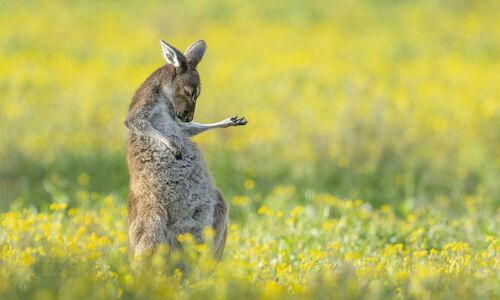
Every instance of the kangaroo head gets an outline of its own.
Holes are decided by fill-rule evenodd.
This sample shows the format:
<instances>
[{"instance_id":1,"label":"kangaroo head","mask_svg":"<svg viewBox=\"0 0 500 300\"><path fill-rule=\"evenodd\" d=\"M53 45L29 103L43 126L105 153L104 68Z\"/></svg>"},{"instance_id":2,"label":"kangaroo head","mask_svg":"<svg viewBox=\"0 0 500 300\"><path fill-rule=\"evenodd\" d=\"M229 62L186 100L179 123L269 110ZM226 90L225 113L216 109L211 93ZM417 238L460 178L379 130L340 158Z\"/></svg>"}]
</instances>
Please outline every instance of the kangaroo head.
<instances>
[{"instance_id":1,"label":"kangaroo head","mask_svg":"<svg viewBox=\"0 0 500 300\"><path fill-rule=\"evenodd\" d=\"M197 64L201 61L206 49L206 43L202 40L197 41L187 48L184 54L161 39L161 45L164 57L167 63L167 68L169 68L170 78L163 86L163 91L168 95L171 100L178 118L185 122L189 122L193 119L197 99L200 93L200 80L199 75L196 69Z\"/></svg>"}]
</instances>

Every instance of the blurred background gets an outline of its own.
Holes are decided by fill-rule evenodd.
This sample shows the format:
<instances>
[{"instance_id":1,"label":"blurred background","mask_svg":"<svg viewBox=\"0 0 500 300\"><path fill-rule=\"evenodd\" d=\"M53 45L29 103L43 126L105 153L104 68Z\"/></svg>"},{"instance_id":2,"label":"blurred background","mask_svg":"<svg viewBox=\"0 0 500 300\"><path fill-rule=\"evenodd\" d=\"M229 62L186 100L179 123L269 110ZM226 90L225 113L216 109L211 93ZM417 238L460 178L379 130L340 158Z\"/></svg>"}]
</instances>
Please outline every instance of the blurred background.
<instances>
[{"instance_id":1,"label":"blurred background","mask_svg":"<svg viewBox=\"0 0 500 300\"><path fill-rule=\"evenodd\" d=\"M113 194L125 204L128 187L128 177L125 158L126 132L123 122L133 93L153 71L164 63L159 44L160 37L182 50L197 39L206 39L208 51L198 68L203 83L195 117L196 122L212 122L237 114L246 116L251 122L245 127L208 132L195 138L205 155L216 182L232 204L233 217L260 206L269 192L278 189L302 195L325 192L338 196L364 200L376 207L390 203L401 214L421 205L439 206L460 213L468 196L478 197L486 207L498 208L500 200L500 3L494 0L352 1L146 1L0 1L0 210L18 207L47 208L50 202L63 202L75 206L101 206L99 195ZM294 201L305 202L307 197L297 196Z\"/></svg>"}]
</instances>

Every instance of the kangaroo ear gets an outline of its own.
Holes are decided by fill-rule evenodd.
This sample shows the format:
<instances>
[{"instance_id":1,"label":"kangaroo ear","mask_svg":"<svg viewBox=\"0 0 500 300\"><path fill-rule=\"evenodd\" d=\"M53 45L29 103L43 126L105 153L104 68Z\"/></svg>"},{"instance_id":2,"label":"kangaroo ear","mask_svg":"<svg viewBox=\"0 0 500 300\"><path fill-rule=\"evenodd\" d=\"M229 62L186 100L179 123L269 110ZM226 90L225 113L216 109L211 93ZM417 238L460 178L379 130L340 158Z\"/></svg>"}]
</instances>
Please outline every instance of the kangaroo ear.
<instances>
[{"instance_id":1,"label":"kangaroo ear","mask_svg":"<svg viewBox=\"0 0 500 300\"><path fill-rule=\"evenodd\" d=\"M194 67L198 66L197 65L201 60L206 50L206 44L204 40L199 40L191 45L187 48L184 54L186 58L188 63Z\"/></svg>"},{"instance_id":2,"label":"kangaroo ear","mask_svg":"<svg viewBox=\"0 0 500 300\"><path fill-rule=\"evenodd\" d=\"M162 49L163 55L167 63L173 65L176 69L182 67L185 63L185 58L181 52L174 47L162 40L160 40L160 42Z\"/></svg>"}]
</instances>

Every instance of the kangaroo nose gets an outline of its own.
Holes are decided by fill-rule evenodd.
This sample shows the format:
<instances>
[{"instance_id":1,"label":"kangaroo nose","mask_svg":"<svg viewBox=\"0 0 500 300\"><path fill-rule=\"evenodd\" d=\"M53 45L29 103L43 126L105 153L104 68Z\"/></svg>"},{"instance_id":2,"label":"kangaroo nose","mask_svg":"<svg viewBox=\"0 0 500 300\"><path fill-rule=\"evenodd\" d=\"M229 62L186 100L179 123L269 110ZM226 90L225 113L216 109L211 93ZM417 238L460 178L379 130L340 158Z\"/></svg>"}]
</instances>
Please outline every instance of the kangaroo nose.
<instances>
[{"instance_id":1,"label":"kangaroo nose","mask_svg":"<svg viewBox=\"0 0 500 300\"><path fill-rule=\"evenodd\" d=\"M193 113L188 111L185 111L182 115L182 119L186 122L190 122L193 118Z\"/></svg>"}]
</instances>

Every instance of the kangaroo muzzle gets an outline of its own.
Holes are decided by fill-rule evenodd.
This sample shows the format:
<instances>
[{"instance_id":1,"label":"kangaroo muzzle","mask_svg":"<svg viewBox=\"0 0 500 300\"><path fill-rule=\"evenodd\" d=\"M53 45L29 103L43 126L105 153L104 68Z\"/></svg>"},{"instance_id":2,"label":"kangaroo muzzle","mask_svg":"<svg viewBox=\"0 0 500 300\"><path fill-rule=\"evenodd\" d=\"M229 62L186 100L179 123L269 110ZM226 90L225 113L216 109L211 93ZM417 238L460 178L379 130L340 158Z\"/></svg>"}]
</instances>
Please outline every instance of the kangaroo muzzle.
<instances>
[{"instance_id":1,"label":"kangaroo muzzle","mask_svg":"<svg viewBox=\"0 0 500 300\"><path fill-rule=\"evenodd\" d=\"M179 113L178 116L179 119L184 122L191 122L193 119L194 115L194 111L184 111L183 113Z\"/></svg>"}]
</instances>

